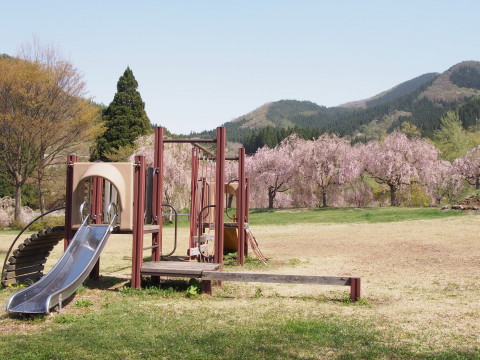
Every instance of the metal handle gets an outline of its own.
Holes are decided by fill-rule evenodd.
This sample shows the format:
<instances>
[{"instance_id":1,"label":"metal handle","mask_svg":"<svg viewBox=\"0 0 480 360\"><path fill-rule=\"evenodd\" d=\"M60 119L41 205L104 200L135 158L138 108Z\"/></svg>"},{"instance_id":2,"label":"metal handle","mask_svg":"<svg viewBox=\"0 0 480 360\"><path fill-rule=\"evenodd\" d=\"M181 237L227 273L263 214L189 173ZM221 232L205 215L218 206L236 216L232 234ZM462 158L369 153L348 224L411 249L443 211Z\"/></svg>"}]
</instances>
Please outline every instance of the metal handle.
<instances>
[{"instance_id":1,"label":"metal handle","mask_svg":"<svg viewBox=\"0 0 480 360\"><path fill-rule=\"evenodd\" d=\"M118 207L115 202L110 202L107 208L107 214L111 217L109 225L112 226L118 215ZM113 216L112 213L112 209L114 209Z\"/></svg>"},{"instance_id":2,"label":"metal handle","mask_svg":"<svg viewBox=\"0 0 480 360\"><path fill-rule=\"evenodd\" d=\"M85 223L88 218L92 214L88 213L84 218L84 214L83 214L85 206L87 205L91 205L86 201L83 201L79 208L80 214L82 218L82 224Z\"/></svg>"}]
</instances>

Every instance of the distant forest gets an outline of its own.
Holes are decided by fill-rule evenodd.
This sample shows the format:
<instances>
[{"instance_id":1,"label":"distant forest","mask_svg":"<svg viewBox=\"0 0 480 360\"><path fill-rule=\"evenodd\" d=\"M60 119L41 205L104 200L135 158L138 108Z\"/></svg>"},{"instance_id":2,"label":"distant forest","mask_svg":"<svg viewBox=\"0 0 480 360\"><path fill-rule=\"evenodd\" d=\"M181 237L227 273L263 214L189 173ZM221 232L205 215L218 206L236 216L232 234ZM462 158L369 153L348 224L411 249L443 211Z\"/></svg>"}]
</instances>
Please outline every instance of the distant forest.
<instances>
[{"instance_id":1,"label":"distant forest","mask_svg":"<svg viewBox=\"0 0 480 360\"><path fill-rule=\"evenodd\" d=\"M305 138L317 137L323 133L334 133L344 137L348 137L352 142L367 141L367 137L362 133L362 129L370 123L381 122L388 118L393 119L388 124L387 133L399 128L404 121L416 126L424 137L431 138L440 125L440 120L447 110L456 109L465 128L477 127L480 117L480 97L466 97L452 102L437 100L433 101L423 94L440 75L436 73L428 73L405 82L364 102L365 107L330 107L320 106L310 101L281 100L270 104L265 114L265 127L258 128L258 122L252 126L249 118L243 118L225 123L228 140L242 143L246 149L248 153L253 153L262 146L274 147L282 140L294 132ZM480 71L477 63L459 66L452 68L449 76L450 82L461 88L480 89ZM215 137L215 130L192 134L190 136L207 137Z\"/></svg>"}]
</instances>

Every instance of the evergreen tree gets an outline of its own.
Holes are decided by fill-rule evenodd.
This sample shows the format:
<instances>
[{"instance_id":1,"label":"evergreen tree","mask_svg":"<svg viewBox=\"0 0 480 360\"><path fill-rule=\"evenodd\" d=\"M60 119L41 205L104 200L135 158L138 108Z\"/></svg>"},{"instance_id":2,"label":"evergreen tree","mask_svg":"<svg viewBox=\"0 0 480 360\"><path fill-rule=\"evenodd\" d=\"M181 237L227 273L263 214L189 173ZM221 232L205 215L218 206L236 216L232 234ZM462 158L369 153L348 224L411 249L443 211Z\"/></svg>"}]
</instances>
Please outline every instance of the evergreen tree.
<instances>
[{"instance_id":1,"label":"evergreen tree","mask_svg":"<svg viewBox=\"0 0 480 360\"><path fill-rule=\"evenodd\" d=\"M107 154L114 152L121 148L132 146L136 138L151 132L151 127L149 119L145 111L145 105L138 90L138 83L135 78L131 69L128 66L124 73L119 79L117 85L117 91L113 100L103 112L102 117L106 130L102 136L97 139L96 150L92 158L108 161Z\"/></svg>"}]
</instances>

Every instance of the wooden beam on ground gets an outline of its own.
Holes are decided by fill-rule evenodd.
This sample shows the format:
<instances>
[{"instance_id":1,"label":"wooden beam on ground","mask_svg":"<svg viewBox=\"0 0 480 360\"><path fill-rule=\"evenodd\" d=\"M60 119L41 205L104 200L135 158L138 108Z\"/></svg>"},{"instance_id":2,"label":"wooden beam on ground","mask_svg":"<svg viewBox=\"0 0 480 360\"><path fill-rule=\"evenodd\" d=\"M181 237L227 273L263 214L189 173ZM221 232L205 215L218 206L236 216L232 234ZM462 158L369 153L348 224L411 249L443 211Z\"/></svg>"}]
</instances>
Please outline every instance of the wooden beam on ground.
<instances>
[{"instance_id":1,"label":"wooden beam on ground","mask_svg":"<svg viewBox=\"0 0 480 360\"><path fill-rule=\"evenodd\" d=\"M202 275L203 280L233 281L246 282L285 283L307 284L328 285L350 286L351 281L350 277L313 276L309 275L287 275L281 274L259 273L235 272L218 272L204 271Z\"/></svg>"},{"instance_id":2,"label":"wooden beam on ground","mask_svg":"<svg viewBox=\"0 0 480 360\"><path fill-rule=\"evenodd\" d=\"M211 281L227 281L250 282L281 283L307 284L320 285L351 286L350 297L352 301L357 301L360 297L360 278L354 277L340 277L328 276L306 275L290 275L280 274L258 273L235 272L203 271L201 279Z\"/></svg>"}]
</instances>

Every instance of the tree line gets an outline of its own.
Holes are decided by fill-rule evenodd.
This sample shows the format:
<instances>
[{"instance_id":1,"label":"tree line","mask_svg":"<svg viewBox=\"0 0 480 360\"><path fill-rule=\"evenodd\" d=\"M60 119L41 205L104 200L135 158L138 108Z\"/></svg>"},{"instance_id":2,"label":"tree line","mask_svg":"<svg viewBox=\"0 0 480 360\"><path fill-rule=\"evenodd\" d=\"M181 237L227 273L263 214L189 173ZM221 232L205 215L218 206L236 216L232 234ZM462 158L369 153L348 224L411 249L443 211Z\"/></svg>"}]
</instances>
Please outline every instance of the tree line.
<instances>
[{"instance_id":1,"label":"tree line","mask_svg":"<svg viewBox=\"0 0 480 360\"><path fill-rule=\"evenodd\" d=\"M127 68L117 85L117 92L111 104L107 107L96 104L86 96L86 85L79 70L61 56L57 50L35 40L32 44L25 44L17 56L1 55L0 61L0 198L10 197L14 199L14 211L6 208L10 201L3 201L0 207L0 223L11 217L17 221L27 221L22 216L25 202L44 213L47 207L55 207L64 203L64 179L66 154L82 152L85 159L108 161L127 158L137 137L152 132L150 122L144 110L145 106L137 89L138 85L131 70Z\"/></svg>"}]
</instances>

